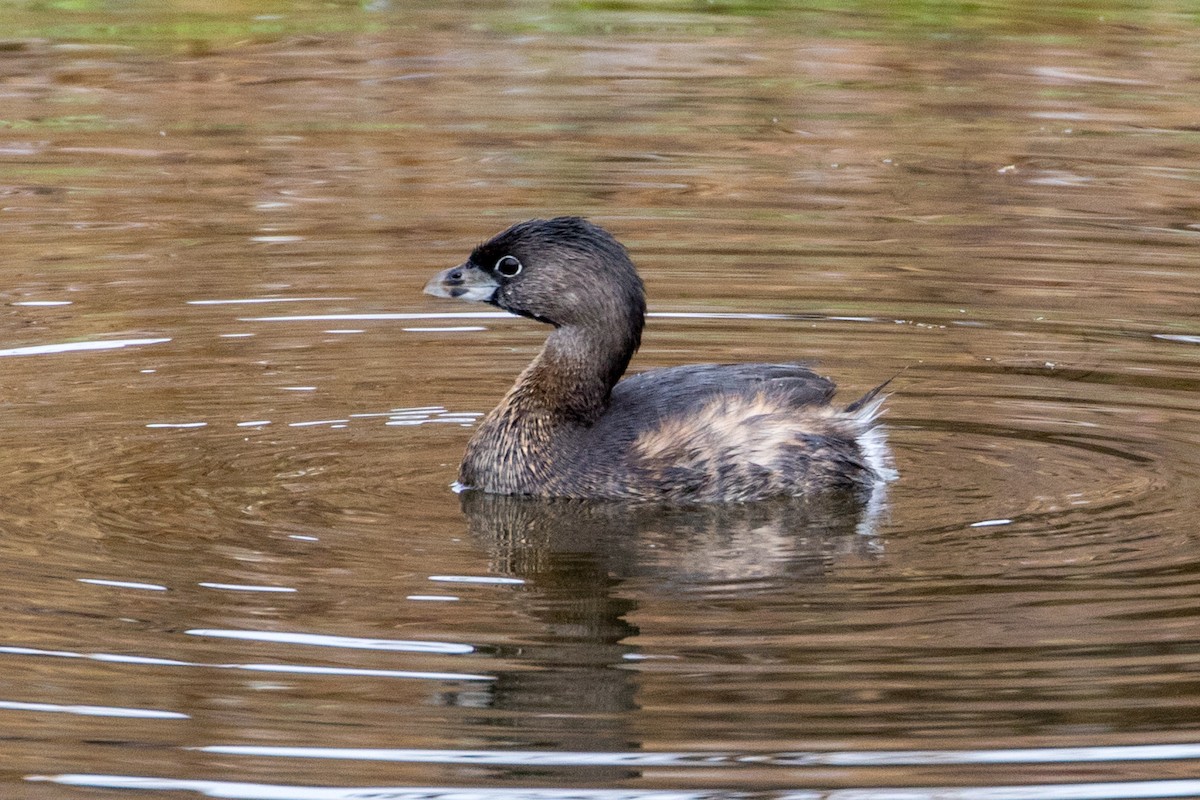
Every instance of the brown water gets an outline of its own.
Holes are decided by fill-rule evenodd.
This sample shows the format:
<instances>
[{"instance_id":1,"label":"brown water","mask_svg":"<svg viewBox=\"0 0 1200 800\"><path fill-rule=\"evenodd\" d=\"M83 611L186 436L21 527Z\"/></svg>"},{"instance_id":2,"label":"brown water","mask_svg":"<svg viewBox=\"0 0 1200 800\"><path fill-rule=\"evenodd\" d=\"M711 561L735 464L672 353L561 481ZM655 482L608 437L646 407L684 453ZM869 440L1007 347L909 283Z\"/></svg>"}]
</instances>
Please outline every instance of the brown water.
<instances>
[{"instance_id":1,"label":"brown water","mask_svg":"<svg viewBox=\"0 0 1200 800\"><path fill-rule=\"evenodd\" d=\"M7 798L163 797L694 800L701 798L1109 798L1200 797L1200 20L1188 2L889 6L801 11L757 3L474 4L458 6L158 5L0 5L0 497L0 540L5 568L0 644L0 796ZM850 397L898 372L889 417L900 476L879 510L730 508L671 512L460 498L448 489L469 430L538 347L545 331L534 323L421 296L424 280L500 228L524 217L570 212L592 216L627 242L647 281L653 313L636 369L689 362L811 359Z\"/></svg>"}]
</instances>

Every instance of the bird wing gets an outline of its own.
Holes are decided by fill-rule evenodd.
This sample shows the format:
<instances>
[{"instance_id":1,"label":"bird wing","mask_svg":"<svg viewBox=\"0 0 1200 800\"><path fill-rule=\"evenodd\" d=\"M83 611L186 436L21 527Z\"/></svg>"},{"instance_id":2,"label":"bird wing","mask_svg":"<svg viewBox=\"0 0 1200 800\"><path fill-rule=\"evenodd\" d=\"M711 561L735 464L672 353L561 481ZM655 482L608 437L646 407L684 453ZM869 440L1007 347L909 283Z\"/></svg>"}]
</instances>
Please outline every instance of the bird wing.
<instances>
[{"instance_id":1,"label":"bird wing","mask_svg":"<svg viewBox=\"0 0 1200 800\"><path fill-rule=\"evenodd\" d=\"M658 424L663 419L681 417L697 411L720 397L750 397L766 393L781 407L817 406L827 404L836 390L834 383L799 364L700 364L653 370L628 377L618 383L612 391L611 406L600 422L604 425L622 429L621 433L633 436Z\"/></svg>"}]
</instances>

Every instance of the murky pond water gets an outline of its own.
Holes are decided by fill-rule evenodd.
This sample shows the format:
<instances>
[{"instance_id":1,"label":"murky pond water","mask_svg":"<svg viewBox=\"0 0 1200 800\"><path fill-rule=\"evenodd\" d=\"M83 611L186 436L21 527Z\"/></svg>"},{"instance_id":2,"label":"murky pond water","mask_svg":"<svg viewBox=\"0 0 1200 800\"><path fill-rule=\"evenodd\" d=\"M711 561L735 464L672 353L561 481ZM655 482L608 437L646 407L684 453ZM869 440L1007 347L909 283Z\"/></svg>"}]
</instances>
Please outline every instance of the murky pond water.
<instances>
[{"instance_id":1,"label":"murky pond water","mask_svg":"<svg viewBox=\"0 0 1200 800\"><path fill-rule=\"evenodd\" d=\"M1200 796L1200 19L1187 2L980 5L863 3L807 12L763 3L480 4L426 7L217 4L208 8L54 2L0 5L0 551L6 564L0 634L0 797L325 798L1111 798ZM532 322L421 296L423 281L511 221L554 213L586 213L625 240L645 276L653 313L635 369L703 361L814 360L852 396L896 374L888 419L900 474L881 509L750 507L662 510L460 497L448 489L469 431L536 350L546 332Z\"/></svg>"}]
</instances>

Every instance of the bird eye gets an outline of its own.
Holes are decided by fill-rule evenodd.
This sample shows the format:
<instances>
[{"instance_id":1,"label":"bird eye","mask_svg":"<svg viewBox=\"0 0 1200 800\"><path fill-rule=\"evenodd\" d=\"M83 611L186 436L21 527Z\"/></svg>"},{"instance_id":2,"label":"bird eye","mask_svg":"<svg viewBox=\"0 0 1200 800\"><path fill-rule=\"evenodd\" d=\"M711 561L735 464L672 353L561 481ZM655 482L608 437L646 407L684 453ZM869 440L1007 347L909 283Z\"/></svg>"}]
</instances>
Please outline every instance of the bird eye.
<instances>
[{"instance_id":1,"label":"bird eye","mask_svg":"<svg viewBox=\"0 0 1200 800\"><path fill-rule=\"evenodd\" d=\"M495 270L500 274L506 277L513 277L517 275L521 272L523 267L520 261L515 257L511 255L505 255L498 260L495 265Z\"/></svg>"}]
</instances>

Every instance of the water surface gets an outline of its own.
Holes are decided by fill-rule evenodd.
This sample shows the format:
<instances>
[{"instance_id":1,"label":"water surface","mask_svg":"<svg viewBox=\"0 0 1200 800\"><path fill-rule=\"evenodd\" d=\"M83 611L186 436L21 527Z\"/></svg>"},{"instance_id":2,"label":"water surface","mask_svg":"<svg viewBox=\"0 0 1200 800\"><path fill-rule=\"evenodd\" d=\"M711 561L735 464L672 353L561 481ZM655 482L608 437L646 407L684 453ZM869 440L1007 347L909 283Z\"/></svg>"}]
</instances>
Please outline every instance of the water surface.
<instances>
[{"instance_id":1,"label":"water surface","mask_svg":"<svg viewBox=\"0 0 1200 800\"><path fill-rule=\"evenodd\" d=\"M869 4L805 10L758 3L480 4L426 7L219 4L210 9L9 4L0 53L0 368L0 543L7 569L0 655L0 792L4 797L459 798L1112 798L1200 796L1200 511L1200 132L1200 35L1186 3L951 6ZM847 400L895 374L888 418L900 476L879 508L767 506L661 510L455 496L449 488L466 437L540 345L545 331L529 320L421 296L424 280L512 221L557 213L585 213L626 241L647 282L652 314L635 369L703 361L810 360L839 381Z\"/></svg>"}]
</instances>

